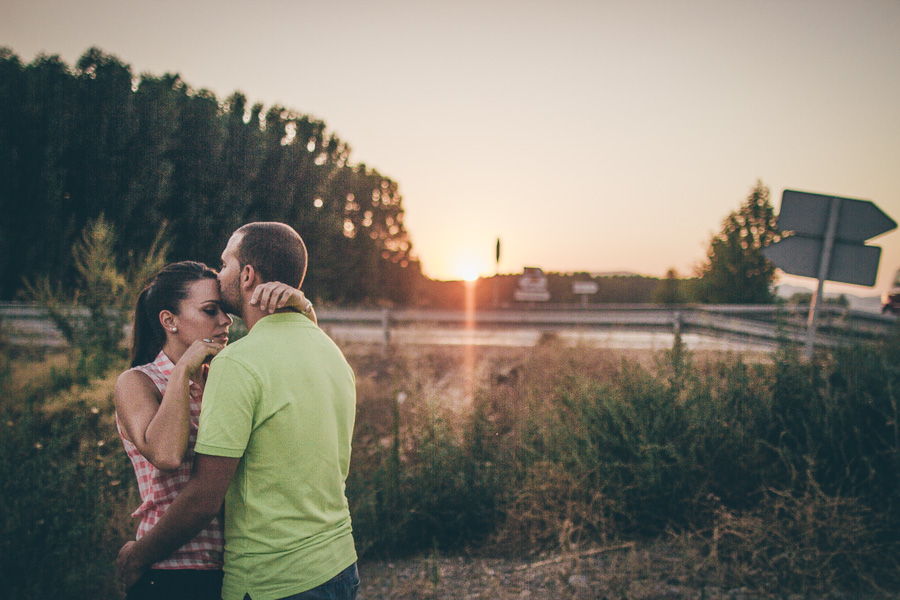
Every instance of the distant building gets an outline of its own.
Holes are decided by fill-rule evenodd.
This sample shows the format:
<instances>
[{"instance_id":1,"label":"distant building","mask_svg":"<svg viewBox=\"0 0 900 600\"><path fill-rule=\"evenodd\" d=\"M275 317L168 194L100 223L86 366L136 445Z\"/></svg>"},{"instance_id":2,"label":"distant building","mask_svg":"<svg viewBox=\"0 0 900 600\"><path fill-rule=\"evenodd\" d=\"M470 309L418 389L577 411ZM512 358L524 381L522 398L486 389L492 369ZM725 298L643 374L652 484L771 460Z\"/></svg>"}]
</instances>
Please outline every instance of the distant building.
<instances>
[{"instance_id":1,"label":"distant building","mask_svg":"<svg viewBox=\"0 0 900 600\"><path fill-rule=\"evenodd\" d=\"M537 267L524 267L523 274L519 277L517 287L514 293L514 300L520 302L545 302L550 300L550 294L547 283L547 279L542 270Z\"/></svg>"}]
</instances>

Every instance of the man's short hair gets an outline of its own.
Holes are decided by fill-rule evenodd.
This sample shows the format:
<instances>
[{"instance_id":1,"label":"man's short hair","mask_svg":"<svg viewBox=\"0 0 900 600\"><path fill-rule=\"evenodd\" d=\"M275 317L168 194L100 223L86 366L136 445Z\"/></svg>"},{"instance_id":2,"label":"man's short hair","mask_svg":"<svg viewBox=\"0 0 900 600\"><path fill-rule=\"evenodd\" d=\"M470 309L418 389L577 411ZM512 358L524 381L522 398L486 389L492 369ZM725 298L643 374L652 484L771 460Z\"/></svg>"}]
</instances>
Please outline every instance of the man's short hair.
<instances>
[{"instance_id":1,"label":"man's short hair","mask_svg":"<svg viewBox=\"0 0 900 600\"><path fill-rule=\"evenodd\" d=\"M264 282L279 281L299 288L305 276L307 265L307 251L303 240L293 228L285 224L277 222L253 222L242 226L234 232L242 235L236 254L241 266L249 264L258 272Z\"/></svg>"}]
</instances>

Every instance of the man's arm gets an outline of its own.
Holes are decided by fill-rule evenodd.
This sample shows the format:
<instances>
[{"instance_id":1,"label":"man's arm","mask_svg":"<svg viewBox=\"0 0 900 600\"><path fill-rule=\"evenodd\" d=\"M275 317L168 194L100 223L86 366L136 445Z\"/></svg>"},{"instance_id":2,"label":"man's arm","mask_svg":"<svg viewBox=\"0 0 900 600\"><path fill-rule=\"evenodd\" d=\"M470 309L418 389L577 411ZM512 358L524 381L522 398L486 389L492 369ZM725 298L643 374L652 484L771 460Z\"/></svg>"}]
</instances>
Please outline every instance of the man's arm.
<instances>
[{"instance_id":1,"label":"man's arm","mask_svg":"<svg viewBox=\"0 0 900 600\"><path fill-rule=\"evenodd\" d=\"M148 534L136 542L129 542L120 550L117 560L118 575L126 590L135 584L143 572L152 564L168 556L198 534L220 511L227 490L241 459L199 454L195 456L191 479L177 496L161 519Z\"/></svg>"}]
</instances>

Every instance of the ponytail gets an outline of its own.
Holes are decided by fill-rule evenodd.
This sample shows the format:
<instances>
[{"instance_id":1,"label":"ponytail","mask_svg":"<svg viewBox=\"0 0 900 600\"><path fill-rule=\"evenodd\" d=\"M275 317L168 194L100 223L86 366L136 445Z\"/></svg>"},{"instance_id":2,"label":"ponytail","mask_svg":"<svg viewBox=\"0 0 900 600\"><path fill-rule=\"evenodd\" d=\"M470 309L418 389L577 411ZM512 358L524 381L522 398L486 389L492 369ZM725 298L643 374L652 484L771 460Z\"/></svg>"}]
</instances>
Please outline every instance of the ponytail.
<instances>
[{"instance_id":1,"label":"ponytail","mask_svg":"<svg viewBox=\"0 0 900 600\"><path fill-rule=\"evenodd\" d=\"M165 336L158 318L154 318L147 309L148 304L147 297L150 293L153 284L149 284L139 294L134 313L133 324L131 358L131 366L133 367L152 362L161 349L165 340Z\"/></svg>"}]
</instances>

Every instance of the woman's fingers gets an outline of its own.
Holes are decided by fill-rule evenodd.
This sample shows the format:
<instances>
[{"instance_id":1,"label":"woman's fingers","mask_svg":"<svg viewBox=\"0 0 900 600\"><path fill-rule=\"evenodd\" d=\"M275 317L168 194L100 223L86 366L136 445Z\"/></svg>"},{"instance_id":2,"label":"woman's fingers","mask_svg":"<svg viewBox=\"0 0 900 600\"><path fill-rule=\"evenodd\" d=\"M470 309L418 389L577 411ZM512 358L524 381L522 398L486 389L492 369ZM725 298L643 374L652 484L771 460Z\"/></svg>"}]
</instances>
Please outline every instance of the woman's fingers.
<instances>
[{"instance_id":1,"label":"woman's fingers","mask_svg":"<svg viewBox=\"0 0 900 600\"><path fill-rule=\"evenodd\" d=\"M270 303L273 290L274 286L269 284L265 284L265 287L262 291L260 295L259 305L262 310L265 311L271 312L272 308Z\"/></svg>"},{"instance_id":2,"label":"woman's fingers","mask_svg":"<svg viewBox=\"0 0 900 600\"><path fill-rule=\"evenodd\" d=\"M261 311L271 313L278 309L288 306L297 308L303 312L307 312L311 304L301 290L287 284L279 282L267 282L256 286L251 297L250 303L257 306Z\"/></svg>"},{"instance_id":3,"label":"woman's fingers","mask_svg":"<svg viewBox=\"0 0 900 600\"><path fill-rule=\"evenodd\" d=\"M266 302L273 286L273 282L267 282L257 286L254 290L250 300L251 305L257 305L264 311L266 307Z\"/></svg>"},{"instance_id":4,"label":"woman's fingers","mask_svg":"<svg viewBox=\"0 0 900 600\"><path fill-rule=\"evenodd\" d=\"M277 308L284 308L286 305L291 293L291 289L290 286L285 285L281 290L280 288L277 301Z\"/></svg>"},{"instance_id":5,"label":"woman's fingers","mask_svg":"<svg viewBox=\"0 0 900 600\"><path fill-rule=\"evenodd\" d=\"M251 297L251 304L256 304L261 311L271 313L278 307L277 304L281 289L285 284L274 282L267 282L257 286L254 291Z\"/></svg>"},{"instance_id":6,"label":"woman's fingers","mask_svg":"<svg viewBox=\"0 0 900 600\"><path fill-rule=\"evenodd\" d=\"M224 344L215 341L211 338L202 338L193 342L178 362L185 365L192 375L211 357L216 355L224 348Z\"/></svg>"}]
</instances>

